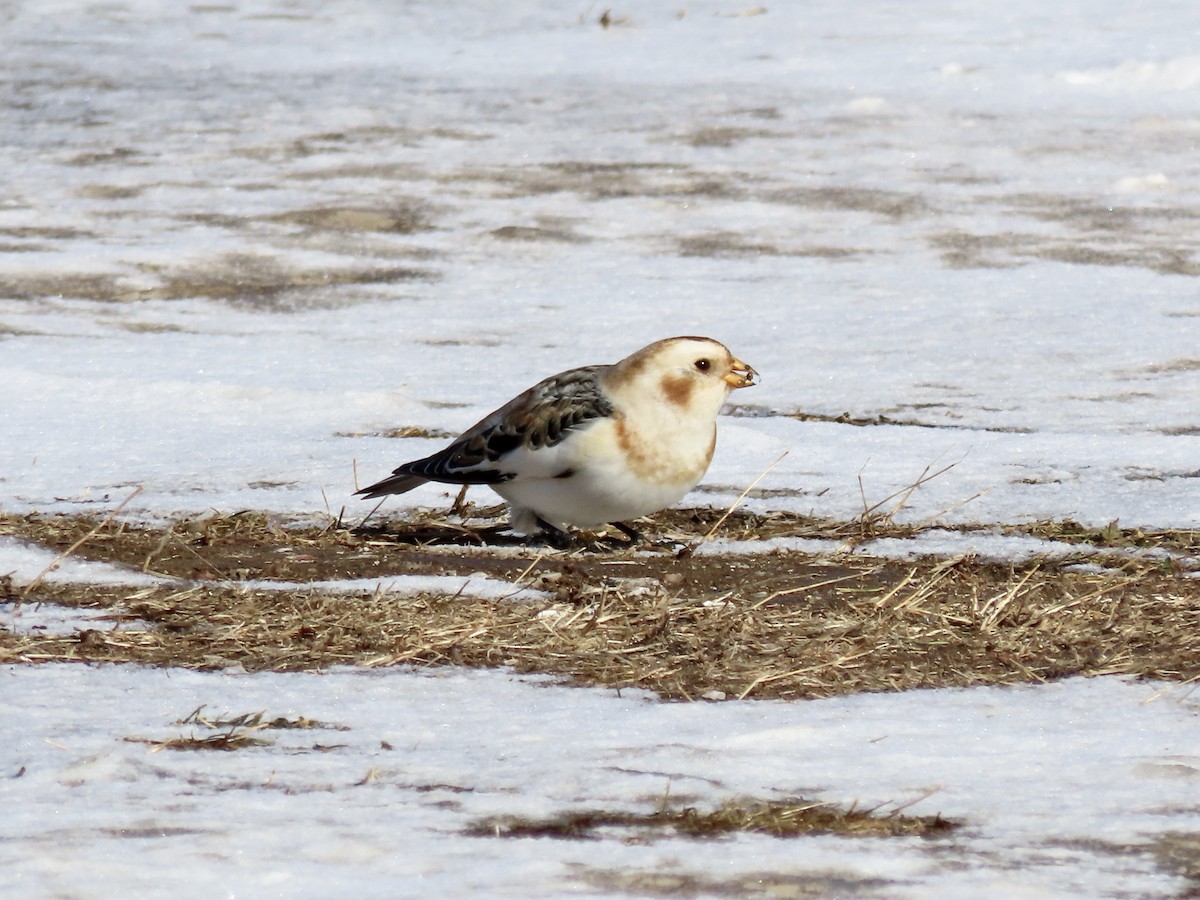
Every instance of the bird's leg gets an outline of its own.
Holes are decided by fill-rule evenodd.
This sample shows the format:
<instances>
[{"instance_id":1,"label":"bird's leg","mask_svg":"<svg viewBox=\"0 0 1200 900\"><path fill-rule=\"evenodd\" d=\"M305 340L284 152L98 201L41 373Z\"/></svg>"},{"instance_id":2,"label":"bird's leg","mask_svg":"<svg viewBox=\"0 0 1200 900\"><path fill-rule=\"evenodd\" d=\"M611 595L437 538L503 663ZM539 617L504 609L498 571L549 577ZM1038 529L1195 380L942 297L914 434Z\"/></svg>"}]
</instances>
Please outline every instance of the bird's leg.
<instances>
[{"instance_id":1,"label":"bird's leg","mask_svg":"<svg viewBox=\"0 0 1200 900\"><path fill-rule=\"evenodd\" d=\"M466 506L466 493L471 484L463 484L460 491L457 496L448 512L451 515L464 513Z\"/></svg>"},{"instance_id":2,"label":"bird's leg","mask_svg":"<svg viewBox=\"0 0 1200 900\"><path fill-rule=\"evenodd\" d=\"M569 533L547 522L538 515L534 520L542 531L542 535L545 541L556 549L563 550L569 549L575 545L575 538Z\"/></svg>"}]
</instances>

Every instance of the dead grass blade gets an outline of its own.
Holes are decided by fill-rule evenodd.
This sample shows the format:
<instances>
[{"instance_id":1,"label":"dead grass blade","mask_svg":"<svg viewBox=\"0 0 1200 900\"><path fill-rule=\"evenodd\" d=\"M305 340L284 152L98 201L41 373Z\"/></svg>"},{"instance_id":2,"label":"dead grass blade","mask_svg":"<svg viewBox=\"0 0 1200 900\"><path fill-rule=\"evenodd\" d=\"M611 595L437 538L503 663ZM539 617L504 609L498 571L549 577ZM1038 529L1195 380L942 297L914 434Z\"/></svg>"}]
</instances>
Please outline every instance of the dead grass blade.
<instances>
[{"instance_id":1,"label":"dead grass blade","mask_svg":"<svg viewBox=\"0 0 1200 900\"><path fill-rule=\"evenodd\" d=\"M700 544L712 539L721 526L765 476L777 466L789 455L789 451L784 451L753 480L738 496L722 515L701 539Z\"/></svg>"},{"instance_id":2,"label":"dead grass blade","mask_svg":"<svg viewBox=\"0 0 1200 900\"><path fill-rule=\"evenodd\" d=\"M932 471L932 464L926 466L922 472L913 482L872 504L868 504L861 471L858 476L858 483L863 506L863 510L853 522L861 536L875 536L880 530L894 525L895 516L906 506L913 493L924 485L952 470L958 465L959 460L944 466L936 471ZM890 509L884 509L888 504L892 504Z\"/></svg>"},{"instance_id":3,"label":"dead grass blade","mask_svg":"<svg viewBox=\"0 0 1200 900\"><path fill-rule=\"evenodd\" d=\"M56 568L65 560L108 525L124 508L131 501L144 489L140 485L127 497L104 519L100 522L90 531L79 539L64 551L42 570L27 584L22 592L23 596L28 597L31 591L41 582L44 577Z\"/></svg>"}]
</instances>

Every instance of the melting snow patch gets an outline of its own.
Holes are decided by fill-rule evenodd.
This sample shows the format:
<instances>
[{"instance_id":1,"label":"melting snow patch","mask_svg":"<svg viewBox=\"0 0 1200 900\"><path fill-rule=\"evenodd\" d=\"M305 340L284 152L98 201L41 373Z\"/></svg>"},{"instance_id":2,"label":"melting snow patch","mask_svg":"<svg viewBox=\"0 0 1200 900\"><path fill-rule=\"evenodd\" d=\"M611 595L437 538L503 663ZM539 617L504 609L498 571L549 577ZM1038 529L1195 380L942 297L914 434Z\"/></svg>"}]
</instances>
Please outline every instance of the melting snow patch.
<instances>
[{"instance_id":1,"label":"melting snow patch","mask_svg":"<svg viewBox=\"0 0 1200 900\"><path fill-rule=\"evenodd\" d=\"M60 554L10 537L0 536L0 575L9 575L16 586L26 585L40 576L42 580L79 583L114 584L136 586L169 583L167 579L115 565L69 557L59 560Z\"/></svg>"}]
</instances>

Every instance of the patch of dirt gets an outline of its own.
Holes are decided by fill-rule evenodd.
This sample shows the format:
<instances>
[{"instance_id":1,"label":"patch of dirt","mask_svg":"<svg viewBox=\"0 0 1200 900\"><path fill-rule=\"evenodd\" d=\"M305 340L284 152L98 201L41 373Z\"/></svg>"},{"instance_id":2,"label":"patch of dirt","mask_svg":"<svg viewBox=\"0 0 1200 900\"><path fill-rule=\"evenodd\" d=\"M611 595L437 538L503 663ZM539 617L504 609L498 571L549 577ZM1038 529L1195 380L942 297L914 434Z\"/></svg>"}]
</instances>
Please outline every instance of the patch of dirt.
<instances>
[{"instance_id":1,"label":"patch of dirt","mask_svg":"<svg viewBox=\"0 0 1200 900\"><path fill-rule=\"evenodd\" d=\"M1190 883L1190 890L1181 896L1195 897L1200 893L1200 834L1175 832L1162 835L1156 838L1152 845L1152 850L1163 868L1176 875L1187 879Z\"/></svg>"},{"instance_id":2,"label":"patch of dirt","mask_svg":"<svg viewBox=\"0 0 1200 900\"><path fill-rule=\"evenodd\" d=\"M780 837L793 837L811 834L832 834L865 836L934 835L947 833L954 829L954 823L939 816L909 816L878 814L872 810L842 810L826 804L797 799L775 801L729 800L709 812L690 807L663 808L647 813L606 810L571 810L541 819L506 816L482 820L469 828L467 834L478 837L547 837L565 839L592 839L608 831L650 830L697 838L715 838L735 833L757 833Z\"/></svg>"},{"instance_id":3,"label":"patch of dirt","mask_svg":"<svg viewBox=\"0 0 1200 900\"><path fill-rule=\"evenodd\" d=\"M161 285L141 292L144 299L183 299L201 297L224 300L236 304L281 311L306 304L302 296L315 290L352 285L373 285L420 280L432 280L435 276L428 270L404 266L367 266L305 270L292 267L285 262L268 256L230 253L194 266L155 273L162 279Z\"/></svg>"},{"instance_id":4,"label":"patch of dirt","mask_svg":"<svg viewBox=\"0 0 1200 900\"><path fill-rule=\"evenodd\" d=\"M272 218L276 221L295 224L310 228L346 232L360 231L381 232L396 234L411 234L432 229L431 214L425 205L417 202L396 203L386 208L333 207L308 209L280 214Z\"/></svg>"},{"instance_id":5,"label":"patch of dirt","mask_svg":"<svg viewBox=\"0 0 1200 900\"><path fill-rule=\"evenodd\" d=\"M744 234L722 231L717 231L680 237L674 243L674 252L685 257L726 258L736 259L775 256L807 257L833 260L846 259L860 255L862 251L838 246L806 245L782 247L772 243L748 241Z\"/></svg>"},{"instance_id":6,"label":"patch of dirt","mask_svg":"<svg viewBox=\"0 0 1200 900\"><path fill-rule=\"evenodd\" d=\"M398 439L420 438L429 439L450 439L458 437L458 433L421 426L410 425L412 426L400 426L368 432L334 432L334 436L352 438L375 437Z\"/></svg>"},{"instance_id":7,"label":"patch of dirt","mask_svg":"<svg viewBox=\"0 0 1200 900\"><path fill-rule=\"evenodd\" d=\"M803 422L825 422L850 425L858 427L890 426L979 431L1018 434L1031 433L1032 429L1013 427L990 427L975 425L964 425L943 421L926 421L910 417L904 418L883 414L864 416L856 416L848 411L835 415L802 412L781 413L764 409L745 406L738 409L741 416L746 417L785 415Z\"/></svg>"},{"instance_id":8,"label":"patch of dirt","mask_svg":"<svg viewBox=\"0 0 1200 900\"><path fill-rule=\"evenodd\" d=\"M759 128L719 126L702 126L662 140L682 143L695 147L711 147L728 148L749 139L778 139L789 137L776 131Z\"/></svg>"},{"instance_id":9,"label":"patch of dirt","mask_svg":"<svg viewBox=\"0 0 1200 900\"><path fill-rule=\"evenodd\" d=\"M182 520L156 527L82 517L0 516L0 532L62 553L78 543L73 555L169 578L157 587L108 586L44 581L24 589L0 583L0 603L46 603L106 609L114 628L62 634L0 630L0 662L127 662L206 669L239 666L248 670L314 670L337 664L505 666L522 673L547 673L581 684L646 688L668 699L796 698L921 687L1045 681L1072 675L1126 674L1185 680L1200 674L1200 581L1149 565L1098 574L1072 571L1043 560L1019 566L990 565L968 558L895 563L844 553L824 557L784 551L725 555L687 552L718 520L716 510L675 510L656 516L658 545L633 549L617 538L602 538L569 553L523 544L494 525L456 524L432 517L358 529L280 521L255 513ZM390 579L406 575L451 575L466 584L479 574L516 584L512 598L483 600L457 592L406 595L386 589ZM844 537L852 529L799 518L735 513L721 525L723 535L744 540L790 533ZM351 593L323 588L317 582L366 578L382 588ZM1090 535L1096 541L1121 539L1116 528ZM304 586L279 588L249 582L292 581ZM858 523L879 531L886 523Z\"/></svg>"},{"instance_id":10,"label":"patch of dirt","mask_svg":"<svg viewBox=\"0 0 1200 900\"><path fill-rule=\"evenodd\" d=\"M745 174L714 173L685 165L664 162L622 163L579 161L565 161L548 164L514 167L462 169L438 177L447 186L462 186L472 191L489 190L502 198L530 197L563 192L576 193L592 202L633 197L706 197L728 199L745 197L747 184L754 179Z\"/></svg>"},{"instance_id":11,"label":"patch of dirt","mask_svg":"<svg viewBox=\"0 0 1200 900\"><path fill-rule=\"evenodd\" d=\"M765 198L772 202L822 210L869 213L895 220L917 216L929 212L927 201L917 194L886 190L849 186L831 186L827 187L789 187L767 192Z\"/></svg>"},{"instance_id":12,"label":"patch of dirt","mask_svg":"<svg viewBox=\"0 0 1200 900\"><path fill-rule=\"evenodd\" d=\"M501 240L534 243L542 242L563 243L585 243L591 240L568 229L530 226L507 225L492 230L488 233L493 237Z\"/></svg>"},{"instance_id":13,"label":"patch of dirt","mask_svg":"<svg viewBox=\"0 0 1200 900\"><path fill-rule=\"evenodd\" d=\"M141 267L144 273L160 280L158 285L132 287L126 278L108 274L74 274L10 273L0 276L0 293L15 299L30 300L57 296L104 302L130 302L140 300L171 300L204 297L256 308L281 312L320 305L319 294L332 288L377 285L434 280L439 276L431 270L409 266L372 266L360 264L338 268L304 269L292 267L285 261L262 255L229 253L193 265L174 268L146 265Z\"/></svg>"},{"instance_id":14,"label":"patch of dirt","mask_svg":"<svg viewBox=\"0 0 1200 900\"><path fill-rule=\"evenodd\" d=\"M1060 238L1029 231L1008 231L986 234L977 234L954 230L943 231L928 238L931 247L942 254L943 265L952 269L991 268L1000 269L1018 267L1032 260L1046 260L1077 265L1139 267L1163 274L1194 276L1200 273L1200 265L1195 261L1193 248L1179 248L1175 231L1159 234L1142 229L1122 230L1125 220L1118 220L1105 229L1097 229L1083 222L1080 229Z\"/></svg>"},{"instance_id":15,"label":"patch of dirt","mask_svg":"<svg viewBox=\"0 0 1200 900\"><path fill-rule=\"evenodd\" d=\"M651 871L639 870L617 871L579 867L577 873L579 878L605 893L620 896L679 898L790 898L794 900L837 897L869 898L894 896L898 893L896 884L883 878L864 877L854 873L822 870L783 873L765 871L730 877L721 877L663 867Z\"/></svg>"},{"instance_id":16,"label":"patch of dirt","mask_svg":"<svg viewBox=\"0 0 1200 900\"><path fill-rule=\"evenodd\" d=\"M123 302L137 298L116 276L101 274L20 274L9 272L0 277L0 293L13 299L28 300L52 297L93 300L104 302Z\"/></svg>"}]
</instances>

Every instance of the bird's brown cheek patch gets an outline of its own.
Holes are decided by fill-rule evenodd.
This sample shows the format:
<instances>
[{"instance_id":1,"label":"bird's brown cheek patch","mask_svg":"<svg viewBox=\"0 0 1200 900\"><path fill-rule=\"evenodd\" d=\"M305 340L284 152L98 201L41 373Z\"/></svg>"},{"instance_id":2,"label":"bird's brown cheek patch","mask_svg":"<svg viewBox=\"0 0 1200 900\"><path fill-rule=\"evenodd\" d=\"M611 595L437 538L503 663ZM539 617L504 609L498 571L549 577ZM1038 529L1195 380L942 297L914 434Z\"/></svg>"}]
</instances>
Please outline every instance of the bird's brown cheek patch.
<instances>
[{"instance_id":1,"label":"bird's brown cheek patch","mask_svg":"<svg viewBox=\"0 0 1200 900\"><path fill-rule=\"evenodd\" d=\"M668 401L673 404L682 408L687 406L695 387L695 382L691 379L684 376L669 374L663 377L660 383L661 390Z\"/></svg>"}]
</instances>

